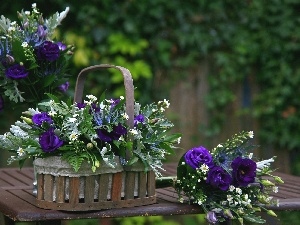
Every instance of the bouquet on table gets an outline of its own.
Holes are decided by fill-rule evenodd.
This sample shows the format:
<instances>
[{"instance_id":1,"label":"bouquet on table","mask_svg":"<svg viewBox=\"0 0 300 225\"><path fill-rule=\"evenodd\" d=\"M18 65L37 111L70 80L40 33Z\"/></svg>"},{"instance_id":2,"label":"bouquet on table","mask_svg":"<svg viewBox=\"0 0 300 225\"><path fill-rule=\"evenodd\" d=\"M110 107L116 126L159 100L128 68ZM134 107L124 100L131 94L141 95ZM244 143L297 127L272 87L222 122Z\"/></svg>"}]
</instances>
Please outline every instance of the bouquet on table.
<instances>
[{"instance_id":1,"label":"bouquet on table","mask_svg":"<svg viewBox=\"0 0 300 225\"><path fill-rule=\"evenodd\" d=\"M195 203L202 207L210 224L215 224L230 219L237 219L243 225L245 220L257 223L263 223L266 221L254 213L264 210L270 215L277 216L272 210L267 210L264 206L272 204L278 205L278 202L272 199L270 193L279 191L275 183L283 183L280 177L272 175L273 171L270 166L275 157L262 161L256 160L251 152L255 146L251 145L250 140L254 136L252 132L242 132L235 135L224 143L219 145L211 151L201 146L193 148L186 152L179 162L177 170L177 179L175 187L179 195L180 202L187 200L191 203ZM274 182L271 181L267 178L273 178Z\"/></svg>"},{"instance_id":2,"label":"bouquet on table","mask_svg":"<svg viewBox=\"0 0 300 225\"><path fill-rule=\"evenodd\" d=\"M0 18L0 111L8 105L8 103L17 104L23 103L36 104L45 99L45 93L53 93L60 94L66 92L69 85L66 74L67 70L68 62L72 54L73 47L66 45L59 41L51 40L55 29L67 15L69 8L60 13L56 13L48 19L44 19L34 3L32 6L32 11L24 11L18 12L18 16L20 24L7 18L2 15Z\"/></svg>"},{"instance_id":3,"label":"bouquet on table","mask_svg":"<svg viewBox=\"0 0 300 225\"><path fill-rule=\"evenodd\" d=\"M85 159L89 163L93 172L100 166L100 161L113 168L115 165L115 157L119 156L123 165L131 165L139 160L144 163L145 170L152 170L158 175L166 155L171 153L175 146L180 140L180 134L167 134L174 125L164 116L164 112L169 106L169 102L166 100L143 106L136 102L134 106L134 127L130 128L127 124L128 116L126 113L124 96L117 99L105 99L104 97L99 100L94 95L87 95L87 99L82 103L74 103L59 101L53 96L52 100L40 103L38 109L29 108L21 118L23 121L18 121L11 127L10 131L0 136L0 141L2 148L14 153L9 161L19 161L21 166L26 159L31 157L42 158L50 156L60 156L70 164L77 172ZM130 150L130 158L124 156Z\"/></svg>"}]
</instances>

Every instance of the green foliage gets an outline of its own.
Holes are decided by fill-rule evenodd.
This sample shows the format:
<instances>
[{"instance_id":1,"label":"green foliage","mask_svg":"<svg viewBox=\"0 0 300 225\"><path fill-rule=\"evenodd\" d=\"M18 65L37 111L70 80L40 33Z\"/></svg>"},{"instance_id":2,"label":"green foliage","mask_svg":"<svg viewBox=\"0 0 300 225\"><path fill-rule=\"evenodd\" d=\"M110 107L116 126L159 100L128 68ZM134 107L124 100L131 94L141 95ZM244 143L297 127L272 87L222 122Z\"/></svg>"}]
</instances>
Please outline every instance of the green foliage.
<instances>
[{"instance_id":1,"label":"green foliage","mask_svg":"<svg viewBox=\"0 0 300 225\"><path fill-rule=\"evenodd\" d=\"M201 59L208 59L212 69L209 77L210 91L206 99L210 117L209 126L201 130L209 137L219 133L226 118L224 111L225 107L236 99L233 87L237 84L253 82L257 85L258 93L244 93L252 97L251 102L244 103L241 112L257 118L260 122L260 129L258 133L263 143L271 143L279 148L288 149L294 149L300 145L300 140L297 136L300 125L299 97L300 71L298 67L300 45L299 41L300 29L298 16L299 2L291 0L272 0L268 2L258 0L248 1L207 1L169 1L157 0L140 2L136 0L112 2L108 0L83 2L56 0L52 0L45 4L40 0L35 1L42 12L58 11L70 5L70 11L68 16L64 21L64 28L59 34L67 40L69 44L74 44L77 49L74 56L74 66L71 73L76 75L83 66L102 63L108 63L117 64L131 69L141 102L163 95L167 95L170 86L178 79L184 78L184 72L198 64ZM105 76L89 76L88 90L97 95L106 89L112 90L113 95L118 95L123 91L121 77L113 73L111 79ZM29 9L31 3L17 1L12 4L8 2L2 4L2 11L8 18L16 18L15 11L21 8ZM155 89L157 82L159 91Z\"/></svg>"}]
</instances>

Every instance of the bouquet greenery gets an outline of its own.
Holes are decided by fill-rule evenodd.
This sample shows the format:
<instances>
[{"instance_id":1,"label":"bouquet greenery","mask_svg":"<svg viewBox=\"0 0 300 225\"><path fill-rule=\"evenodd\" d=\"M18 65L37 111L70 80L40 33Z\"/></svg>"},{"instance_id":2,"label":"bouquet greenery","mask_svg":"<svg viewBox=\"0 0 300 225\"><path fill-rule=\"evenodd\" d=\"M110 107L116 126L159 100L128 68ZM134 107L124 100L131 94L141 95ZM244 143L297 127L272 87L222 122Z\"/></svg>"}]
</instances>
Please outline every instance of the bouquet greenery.
<instances>
[{"instance_id":1,"label":"bouquet greenery","mask_svg":"<svg viewBox=\"0 0 300 225\"><path fill-rule=\"evenodd\" d=\"M252 132L243 132L235 135L223 144L220 144L210 152L202 146L193 148L186 152L179 162L177 172L177 180L175 186L178 192L180 201L183 202L185 197L192 203L200 205L206 213L208 222L214 224L230 219L238 219L240 224L244 224L244 219L256 223L263 223L266 221L255 214L258 211L265 210L269 215L277 216L272 210L267 210L265 206L271 204L280 204L271 198L270 193L278 191L278 187L274 184L283 182L280 177L272 175L273 171L270 166L275 157L267 160L259 161L255 161L252 153L249 153L255 146L248 141L254 136ZM268 178L273 178L275 183L269 180Z\"/></svg>"},{"instance_id":2,"label":"bouquet greenery","mask_svg":"<svg viewBox=\"0 0 300 225\"><path fill-rule=\"evenodd\" d=\"M69 8L60 13L56 13L48 19L44 19L34 3L32 6L32 11L24 11L18 12L19 24L15 21L11 21L2 15L0 19L0 111L9 103L16 103L23 102L35 104L39 102L45 98L44 92L62 94L68 89L68 84L66 72L68 61L72 54L73 46L67 46L59 41L50 40L54 33L55 29L67 15Z\"/></svg>"},{"instance_id":3,"label":"bouquet greenery","mask_svg":"<svg viewBox=\"0 0 300 225\"><path fill-rule=\"evenodd\" d=\"M143 107L135 101L134 124L133 128L127 125L128 116L126 110L124 97L109 100L102 96L99 101L94 95L87 95L87 99L82 103L59 102L54 96L48 95L54 99L39 104L37 109L29 108L21 118L23 120L18 122L11 126L10 131L0 136L1 147L15 154L8 161L19 161L21 167L25 159L32 157L38 157L42 158L50 156L60 156L67 161L77 172L85 159L91 164L91 168L94 172L100 165L100 161L112 167L115 167L115 157L119 156L123 165L132 165L138 160L144 163L146 170L152 169L158 175L166 155L171 153L180 139L180 134L167 134L174 125L164 116L164 112L169 106L168 100L160 101L156 104L152 103Z\"/></svg>"}]
</instances>

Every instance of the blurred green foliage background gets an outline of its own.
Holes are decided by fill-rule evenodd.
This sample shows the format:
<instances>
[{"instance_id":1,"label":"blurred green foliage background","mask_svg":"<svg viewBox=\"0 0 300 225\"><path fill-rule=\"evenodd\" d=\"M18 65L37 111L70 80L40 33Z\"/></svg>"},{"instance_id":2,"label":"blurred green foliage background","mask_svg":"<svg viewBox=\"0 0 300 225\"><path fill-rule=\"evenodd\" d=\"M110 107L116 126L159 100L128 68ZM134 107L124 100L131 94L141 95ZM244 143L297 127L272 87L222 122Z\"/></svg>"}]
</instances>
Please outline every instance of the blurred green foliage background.
<instances>
[{"instance_id":1,"label":"blurred green foliage background","mask_svg":"<svg viewBox=\"0 0 300 225\"><path fill-rule=\"evenodd\" d=\"M68 44L74 44L76 48L70 70L72 85L68 95L72 96L76 77L80 70L89 65L108 63L126 67L132 72L136 89L136 97L141 103L169 97L170 92L176 83L186 80L191 74L191 68L195 68L204 60L209 63L208 80L208 92L205 97L205 104L197 107L205 107L209 116L206 125L199 124L199 131L207 140L222 132L229 132L231 127L224 127L227 118L226 107L238 101L235 92L237 84L242 86L242 108L234 112L237 116L246 115L258 122L257 136L261 146L270 146L284 152L290 157L290 167L293 174L300 174L300 156L299 152L300 140L300 71L299 67L300 55L300 18L299 14L300 0L272 0L268 1L254 0L244 1L226 0L205 0L175 1L153 0L149 1L127 0L76 1L66 0L36 0L37 6L46 17L69 6L70 12L56 34L58 39L63 39ZM112 95L117 96L123 93L121 77L114 71L107 75L90 76L85 89L98 96L103 90L110 90ZM13 20L17 20L16 10L30 10L33 1L10 0L1 3L0 13ZM12 113L8 109L0 113L0 126L2 133L7 130L9 126L19 115L18 111ZM3 162L7 160L1 156ZM196 96L190 96L191 100Z\"/></svg>"}]
</instances>

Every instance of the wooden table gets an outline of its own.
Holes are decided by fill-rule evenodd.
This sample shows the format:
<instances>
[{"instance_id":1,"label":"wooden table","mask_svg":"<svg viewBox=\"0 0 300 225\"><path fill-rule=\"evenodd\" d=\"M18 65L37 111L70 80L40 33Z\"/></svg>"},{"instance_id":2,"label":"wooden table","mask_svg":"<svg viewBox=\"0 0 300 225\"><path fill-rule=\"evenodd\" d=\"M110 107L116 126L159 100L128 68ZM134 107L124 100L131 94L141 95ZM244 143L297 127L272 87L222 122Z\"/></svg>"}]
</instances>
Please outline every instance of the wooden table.
<instances>
[{"instance_id":1,"label":"wooden table","mask_svg":"<svg viewBox=\"0 0 300 225\"><path fill-rule=\"evenodd\" d=\"M17 221L33 221L40 222L40 224L61 224L61 220L92 218L110 218L136 216L176 215L193 214L203 213L200 207L192 205L178 203L177 195L172 187L166 188L156 189L157 197L157 203L152 205L133 208L112 209L108 210L81 212L71 212L51 210L45 210L35 206L35 197L32 193L33 169L31 168L24 168L20 170L17 168L5 168L0 170L0 211L5 217L5 225L13 225ZM278 173L277 175L281 176L285 182L285 184L279 186L279 192L273 196L280 199L280 207L269 207L275 210L300 210L300 178L295 176ZM176 164L169 164L165 166L166 170L165 175L172 175L176 174Z\"/></svg>"}]
</instances>

